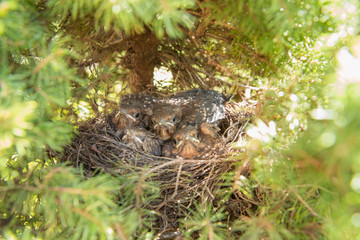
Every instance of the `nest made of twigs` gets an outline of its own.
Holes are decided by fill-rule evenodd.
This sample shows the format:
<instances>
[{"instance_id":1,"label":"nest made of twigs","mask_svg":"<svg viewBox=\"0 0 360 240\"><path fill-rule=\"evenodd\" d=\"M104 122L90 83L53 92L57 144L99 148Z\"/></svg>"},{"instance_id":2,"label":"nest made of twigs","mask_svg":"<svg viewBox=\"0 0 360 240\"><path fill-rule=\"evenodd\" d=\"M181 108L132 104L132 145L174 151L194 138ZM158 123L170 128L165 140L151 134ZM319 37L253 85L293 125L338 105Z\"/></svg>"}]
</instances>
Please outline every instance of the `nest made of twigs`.
<instances>
[{"instance_id":1,"label":"nest made of twigs","mask_svg":"<svg viewBox=\"0 0 360 240\"><path fill-rule=\"evenodd\" d=\"M244 130L252 115L252 105L244 103L227 102L226 107L226 118L221 121L220 125L222 137L224 142L223 146L200 159L185 160L180 158L172 158L160 157L136 150L122 143L118 135L109 122L108 116L104 115L81 123L78 127L78 133L70 145L66 146L65 150L62 156L62 161L70 162L77 167L81 166L89 176L99 170L110 173L123 175L138 172L144 180L158 182L160 187L160 198L147 204L142 207L159 212L159 216L153 227L160 232L178 229L178 220L189 214L188 208L192 208L194 200L203 199L216 205L220 203L216 196L221 189L226 175L240 165L240 175L248 176L250 172L247 162L243 162L236 157L244 149L234 148L234 143L245 136ZM231 220L236 219L254 205L252 201L240 193L232 195L225 204Z\"/></svg>"}]
</instances>

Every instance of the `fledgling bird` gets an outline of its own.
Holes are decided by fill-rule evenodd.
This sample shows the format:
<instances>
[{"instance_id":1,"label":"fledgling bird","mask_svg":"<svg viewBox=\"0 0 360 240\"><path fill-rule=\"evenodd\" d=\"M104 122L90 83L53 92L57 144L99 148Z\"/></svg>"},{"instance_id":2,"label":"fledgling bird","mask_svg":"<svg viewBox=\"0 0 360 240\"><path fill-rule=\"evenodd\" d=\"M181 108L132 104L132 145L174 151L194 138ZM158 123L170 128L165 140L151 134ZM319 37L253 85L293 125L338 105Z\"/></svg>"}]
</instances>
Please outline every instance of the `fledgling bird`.
<instances>
[{"instance_id":1,"label":"fledgling bird","mask_svg":"<svg viewBox=\"0 0 360 240\"><path fill-rule=\"evenodd\" d=\"M144 128L137 126L139 127L126 128L124 131L124 135L122 139L122 142L135 149L149 153L150 153L156 156L160 156L162 152L162 146L163 142L160 138Z\"/></svg>"},{"instance_id":2,"label":"fledgling bird","mask_svg":"<svg viewBox=\"0 0 360 240\"><path fill-rule=\"evenodd\" d=\"M219 133L220 128L215 125L210 123L204 122L198 127L193 126L189 125L182 128L176 131L173 136L171 141L167 142L163 147L162 154L167 157L181 157L185 159L201 157L212 152L217 149L221 146L221 141Z\"/></svg>"},{"instance_id":3,"label":"fledgling bird","mask_svg":"<svg viewBox=\"0 0 360 240\"><path fill-rule=\"evenodd\" d=\"M220 120L226 117L225 103L229 101L231 96L227 97L219 92L212 90L197 89L193 89L171 97L168 100L169 103L180 106L182 113L183 117L179 126L182 127L189 125L194 125L199 126L201 123L206 122L214 124L218 124Z\"/></svg>"},{"instance_id":4,"label":"fledgling bird","mask_svg":"<svg viewBox=\"0 0 360 240\"><path fill-rule=\"evenodd\" d=\"M200 151L202 147L198 135L198 129L193 126L188 126L176 131L173 136L171 141L170 141L163 146L163 150L162 152L163 156L170 157L181 157L185 159L188 158L194 158L199 155L199 151Z\"/></svg>"},{"instance_id":5,"label":"fledgling bird","mask_svg":"<svg viewBox=\"0 0 360 240\"><path fill-rule=\"evenodd\" d=\"M154 107L153 112L151 116L151 124L154 131L157 135L158 135L165 141L171 138L176 129L177 126L181 119L181 113L180 109L175 106L174 106L167 104L159 104Z\"/></svg>"},{"instance_id":6,"label":"fledgling bird","mask_svg":"<svg viewBox=\"0 0 360 240\"><path fill-rule=\"evenodd\" d=\"M157 98L149 95L143 94L133 94L131 95L127 95L122 97L118 112L116 114L112 119L112 123L119 134L121 138L122 137L126 128L139 126L142 127L148 127L149 123L149 117L151 113L151 109L153 105L157 102Z\"/></svg>"},{"instance_id":7,"label":"fledgling bird","mask_svg":"<svg viewBox=\"0 0 360 240\"><path fill-rule=\"evenodd\" d=\"M207 151L211 149L215 149L221 146L221 138L219 132L220 132L220 128L216 125L211 123L205 122L199 126L199 138L202 144L204 145L205 149L202 150Z\"/></svg>"},{"instance_id":8,"label":"fledgling bird","mask_svg":"<svg viewBox=\"0 0 360 240\"><path fill-rule=\"evenodd\" d=\"M115 116L112 121L118 131L123 130L128 127L132 127L139 126L145 127L143 122L142 119L142 108L140 104L132 103L134 104L120 106L120 108L118 112Z\"/></svg>"}]
</instances>

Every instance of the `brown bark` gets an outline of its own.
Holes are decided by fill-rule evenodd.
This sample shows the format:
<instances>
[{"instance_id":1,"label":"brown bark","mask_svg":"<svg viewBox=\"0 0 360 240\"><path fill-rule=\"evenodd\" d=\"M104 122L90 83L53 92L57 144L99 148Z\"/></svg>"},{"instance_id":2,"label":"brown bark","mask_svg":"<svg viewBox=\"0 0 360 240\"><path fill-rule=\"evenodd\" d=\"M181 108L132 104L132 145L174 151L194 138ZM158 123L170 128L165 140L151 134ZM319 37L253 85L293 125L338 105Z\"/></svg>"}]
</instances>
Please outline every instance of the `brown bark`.
<instances>
[{"instance_id":1,"label":"brown bark","mask_svg":"<svg viewBox=\"0 0 360 240\"><path fill-rule=\"evenodd\" d=\"M154 89L153 80L153 73L156 62L157 54L157 48L159 42L154 34L150 32L148 32L138 35L132 36L130 41L128 41L128 46L125 58L127 67L130 69L129 84L131 92L134 93L142 92L146 91L150 91Z\"/></svg>"}]
</instances>

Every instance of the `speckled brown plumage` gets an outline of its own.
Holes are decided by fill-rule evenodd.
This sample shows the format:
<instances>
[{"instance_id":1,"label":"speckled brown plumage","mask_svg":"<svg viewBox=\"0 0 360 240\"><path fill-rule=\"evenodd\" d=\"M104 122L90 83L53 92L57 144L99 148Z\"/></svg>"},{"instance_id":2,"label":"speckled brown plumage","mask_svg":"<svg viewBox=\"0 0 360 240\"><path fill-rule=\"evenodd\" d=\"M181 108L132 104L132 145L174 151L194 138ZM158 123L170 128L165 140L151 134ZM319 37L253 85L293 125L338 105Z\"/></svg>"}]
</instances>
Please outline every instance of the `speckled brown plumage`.
<instances>
[{"instance_id":1,"label":"speckled brown plumage","mask_svg":"<svg viewBox=\"0 0 360 240\"><path fill-rule=\"evenodd\" d=\"M121 102L120 103L119 108L114 115L112 119L112 123L114 127L118 132L122 137L125 129L131 127L136 127L138 126L146 128L149 126L150 116L153 112L151 110L158 100L157 98L149 95L143 94L134 94L130 95L127 95L121 98Z\"/></svg>"},{"instance_id":2,"label":"speckled brown plumage","mask_svg":"<svg viewBox=\"0 0 360 240\"><path fill-rule=\"evenodd\" d=\"M153 112L151 116L151 124L152 128L156 134L160 136L163 140L167 140L171 138L177 127L177 126L181 119L182 113L181 114L181 109L169 104L166 104L162 103L155 106L154 107Z\"/></svg>"},{"instance_id":3,"label":"speckled brown plumage","mask_svg":"<svg viewBox=\"0 0 360 240\"><path fill-rule=\"evenodd\" d=\"M218 133L220 130L218 126L219 121L225 118L225 104L228 99L222 94L216 91L211 90L193 89L170 97L161 99L145 94L133 94L122 97L118 112L112 120L112 122L123 141L129 145L139 150L152 153L155 155L160 155L158 145L167 142L162 151L162 155L172 157L194 158L219 146L220 142ZM156 143L152 143L151 138L153 138ZM153 132L152 136L148 131ZM161 138L161 143L158 142Z\"/></svg>"},{"instance_id":4,"label":"speckled brown plumage","mask_svg":"<svg viewBox=\"0 0 360 240\"><path fill-rule=\"evenodd\" d=\"M122 142L135 149L149 153L150 153L156 156L160 156L161 154L161 150L163 142L159 137L148 131L145 128L137 126L139 127L135 127L127 128L124 131L124 135L122 139Z\"/></svg>"},{"instance_id":5,"label":"speckled brown plumage","mask_svg":"<svg viewBox=\"0 0 360 240\"><path fill-rule=\"evenodd\" d=\"M181 107L183 117L179 125L181 127L189 125L199 126L201 123L206 122L217 124L220 120L225 118L225 107L224 105L229 99L222 94L218 92L213 90L193 89L180 94L178 94L168 99L168 102Z\"/></svg>"},{"instance_id":6,"label":"speckled brown plumage","mask_svg":"<svg viewBox=\"0 0 360 240\"><path fill-rule=\"evenodd\" d=\"M202 149L200 141L198 137L198 130L196 127L192 126L187 126L177 131L176 131L173 136L171 141L168 142L164 145L163 150L163 155L169 157L174 157L178 156L184 158L194 158L199 155L199 151Z\"/></svg>"},{"instance_id":7,"label":"speckled brown plumage","mask_svg":"<svg viewBox=\"0 0 360 240\"><path fill-rule=\"evenodd\" d=\"M173 135L172 139L164 144L162 152L163 156L172 157L181 157L185 159L198 158L213 151L221 146L221 139L218 132L221 130L215 125L210 123L205 122L198 127L193 126L189 125L182 128L176 131Z\"/></svg>"}]
</instances>

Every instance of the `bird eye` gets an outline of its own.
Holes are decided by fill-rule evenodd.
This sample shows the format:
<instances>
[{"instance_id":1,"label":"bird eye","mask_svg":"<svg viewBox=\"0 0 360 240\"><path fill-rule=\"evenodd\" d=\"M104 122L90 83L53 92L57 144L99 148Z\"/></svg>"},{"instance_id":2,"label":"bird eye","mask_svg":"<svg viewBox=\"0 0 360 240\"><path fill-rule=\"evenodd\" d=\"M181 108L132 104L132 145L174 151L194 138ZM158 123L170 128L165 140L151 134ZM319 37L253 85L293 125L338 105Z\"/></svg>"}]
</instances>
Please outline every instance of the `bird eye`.
<instances>
[{"instance_id":1,"label":"bird eye","mask_svg":"<svg viewBox=\"0 0 360 240\"><path fill-rule=\"evenodd\" d=\"M140 114L141 113L137 112L135 114L135 118L139 118Z\"/></svg>"},{"instance_id":2,"label":"bird eye","mask_svg":"<svg viewBox=\"0 0 360 240\"><path fill-rule=\"evenodd\" d=\"M175 139L173 139L173 143L176 145L177 144L177 140Z\"/></svg>"},{"instance_id":3,"label":"bird eye","mask_svg":"<svg viewBox=\"0 0 360 240\"><path fill-rule=\"evenodd\" d=\"M172 120L174 123L176 119L175 117L175 115Z\"/></svg>"}]
</instances>

